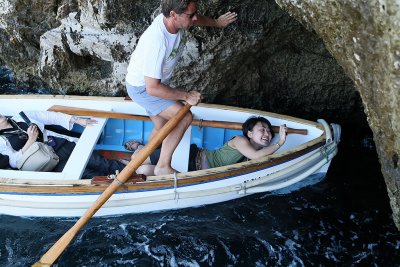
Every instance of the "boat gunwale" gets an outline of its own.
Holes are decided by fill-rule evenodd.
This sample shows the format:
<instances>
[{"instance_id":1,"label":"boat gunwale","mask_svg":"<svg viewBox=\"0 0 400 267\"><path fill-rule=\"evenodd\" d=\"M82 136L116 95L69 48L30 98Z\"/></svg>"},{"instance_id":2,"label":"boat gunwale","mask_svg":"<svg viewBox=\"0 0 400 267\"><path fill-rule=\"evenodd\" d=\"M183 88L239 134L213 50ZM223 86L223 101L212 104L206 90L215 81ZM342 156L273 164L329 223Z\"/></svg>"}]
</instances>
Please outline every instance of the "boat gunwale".
<instances>
[{"instance_id":1,"label":"boat gunwale","mask_svg":"<svg viewBox=\"0 0 400 267\"><path fill-rule=\"evenodd\" d=\"M261 159L253 160L241 163L210 169L184 173L187 177L178 177L176 187L189 186L193 186L201 184L214 182L225 179L230 179L229 177L242 175L248 173L258 171L275 166L302 156L325 145L325 138L322 136L304 144L291 150L284 151L284 152L264 157ZM61 183L52 183L48 180L42 180L43 183L37 180L12 179L12 185L8 178L0 178L0 190L0 194L45 194L62 195L101 194L110 184L101 185L97 184L91 184L89 180L70 180L71 184L65 183L69 180L59 181L53 181ZM127 184L117 190L120 193L131 193L139 191L148 191L169 189L174 187L175 183L173 175L169 175L169 178L139 182L132 184ZM1 181L3 179L8 181ZM80 181L85 183L78 183ZM293 152L296 148L297 151ZM34 183L28 183L34 181Z\"/></svg>"},{"instance_id":2,"label":"boat gunwale","mask_svg":"<svg viewBox=\"0 0 400 267\"><path fill-rule=\"evenodd\" d=\"M239 107L235 107L226 105L205 103L200 103L196 106L191 107L194 108L198 107L203 108L209 108L218 109L248 113L251 113L266 116L298 123L307 125L311 127L315 127L320 130L324 131L323 126L316 122L295 117L271 112L253 109ZM124 103L129 102L135 102L124 98L125 97L88 96L68 95L0 95L0 100L9 99L15 100L16 99L45 99L70 100L74 101L83 100L88 100L116 102L120 102Z\"/></svg>"}]
</instances>

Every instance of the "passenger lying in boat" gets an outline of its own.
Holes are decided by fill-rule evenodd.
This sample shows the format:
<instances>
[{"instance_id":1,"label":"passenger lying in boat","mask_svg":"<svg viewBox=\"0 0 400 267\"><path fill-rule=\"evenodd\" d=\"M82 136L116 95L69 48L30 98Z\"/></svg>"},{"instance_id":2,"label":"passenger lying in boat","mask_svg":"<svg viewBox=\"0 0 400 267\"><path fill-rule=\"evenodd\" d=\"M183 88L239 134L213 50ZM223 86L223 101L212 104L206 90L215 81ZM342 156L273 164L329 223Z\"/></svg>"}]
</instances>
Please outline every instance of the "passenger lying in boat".
<instances>
[{"instance_id":1,"label":"passenger lying in boat","mask_svg":"<svg viewBox=\"0 0 400 267\"><path fill-rule=\"evenodd\" d=\"M22 157L22 155L34 142L39 141L43 142L43 133L45 125L59 125L70 131L75 123L85 127L97 123L96 120L71 116L63 113L44 111L31 111L25 113L32 123L30 126L19 116L8 118L0 114L0 153L8 158L8 166L14 169L16 168L18 159ZM126 165L118 161L106 159L94 150L83 173L83 178L91 178L95 176L102 176L112 174L123 169ZM55 133L49 132L49 140L48 145L52 146L59 158L59 162L53 171L61 173L65 165L76 144L71 138L61 135Z\"/></svg>"},{"instance_id":2,"label":"passenger lying in boat","mask_svg":"<svg viewBox=\"0 0 400 267\"><path fill-rule=\"evenodd\" d=\"M218 167L234 164L248 160L257 159L275 152L285 143L286 139L287 129L286 125L281 125L279 131L279 139L277 143L271 145L271 141L275 134L271 131L272 127L269 121L262 117L251 117L243 123L242 128L243 136L235 136L220 148L216 150L208 150L200 148L192 144L190 150L188 170L192 171ZM154 167L158 159L159 149L156 149L150 156L136 171L139 174L154 175ZM134 156L140 148L140 146L132 156Z\"/></svg>"}]
</instances>

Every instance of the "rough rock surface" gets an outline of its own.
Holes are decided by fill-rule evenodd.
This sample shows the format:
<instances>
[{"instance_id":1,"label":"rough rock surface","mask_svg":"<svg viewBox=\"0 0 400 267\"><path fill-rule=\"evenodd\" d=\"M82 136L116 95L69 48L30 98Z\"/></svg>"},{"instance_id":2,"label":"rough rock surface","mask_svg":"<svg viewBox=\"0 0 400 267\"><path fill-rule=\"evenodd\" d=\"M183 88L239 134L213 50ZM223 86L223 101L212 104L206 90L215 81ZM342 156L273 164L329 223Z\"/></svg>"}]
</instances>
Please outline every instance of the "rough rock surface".
<instances>
[{"instance_id":1,"label":"rough rock surface","mask_svg":"<svg viewBox=\"0 0 400 267\"><path fill-rule=\"evenodd\" d=\"M240 20L224 30L193 28L186 48L173 82L181 88L201 90L206 97L204 101L267 110L310 119L322 117L328 120L351 124L357 127L364 127L364 108L373 131L378 153L387 185L396 223L400 227L400 205L398 156L400 149L399 102L399 9L395 1L375 0L370 1L276 0L282 9L273 0L251 1L235 0L231 1L215 0L205 0L199 3L199 12L214 17L229 10L237 11ZM129 59L139 37L159 11L159 0L94 0L90 1L42 0L0 0L0 63L5 64L13 70L19 86L50 88L54 94L111 95L125 95L124 77Z\"/></svg>"},{"instance_id":2,"label":"rough rock surface","mask_svg":"<svg viewBox=\"0 0 400 267\"><path fill-rule=\"evenodd\" d=\"M327 51L319 37L305 28L281 9L273 0L259 1L249 4L245 1L203 1L199 7L199 11L214 18L230 9L236 11L240 18L238 22L224 30L193 28L180 67L177 71L174 83L184 88L201 90L206 96L206 101L283 112L298 116L314 117L320 114L322 105L326 111L325 118L335 120L339 117L337 112L338 107L358 119L359 114L351 112L355 109L360 109L359 97L354 89L352 81L346 77L342 69ZM128 61L138 39L158 12L159 0L147 1L42 1L0 0L0 5L5 8L0 17L0 36L5 42L0 46L1 57L14 71L19 80L51 88L54 94L117 95L125 95L124 77Z\"/></svg>"},{"instance_id":3,"label":"rough rock surface","mask_svg":"<svg viewBox=\"0 0 400 267\"><path fill-rule=\"evenodd\" d=\"M400 2L396 0L357 1L333 0L328 1L320 0L277 0L278 4L299 20L308 28L312 28L323 40L327 48L348 75L354 82L362 98L369 124L373 132L383 175L385 179L396 225L400 230L400 168L399 164L400 146Z\"/></svg>"}]
</instances>

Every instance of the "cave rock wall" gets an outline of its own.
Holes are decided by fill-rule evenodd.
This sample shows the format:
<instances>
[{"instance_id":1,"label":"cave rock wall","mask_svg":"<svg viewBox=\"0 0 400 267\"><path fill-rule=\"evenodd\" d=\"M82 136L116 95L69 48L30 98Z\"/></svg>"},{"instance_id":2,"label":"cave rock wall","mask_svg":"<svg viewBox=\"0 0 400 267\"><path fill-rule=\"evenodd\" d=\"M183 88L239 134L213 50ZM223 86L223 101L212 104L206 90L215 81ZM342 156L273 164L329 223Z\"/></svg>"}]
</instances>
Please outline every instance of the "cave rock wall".
<instances>
[{"instance_id":1,"label":"cave rock wall","mask_svg":"<svg viewBox=\"0 0 400 267\"><path fill-rule=\"evenodd\" d=\"M290 14L304 24L307 28L312 29L321 37L327 48L348 75L354 82L361 96L369 124L373 132L381 167L386 183L396 225L400 230L400 168L399 164L400 146L400 2L395 0L349 1L341 0L337 1L313 0L298 1L294 0L277 0L278 4Z\"/></svg>"}]
</instances>

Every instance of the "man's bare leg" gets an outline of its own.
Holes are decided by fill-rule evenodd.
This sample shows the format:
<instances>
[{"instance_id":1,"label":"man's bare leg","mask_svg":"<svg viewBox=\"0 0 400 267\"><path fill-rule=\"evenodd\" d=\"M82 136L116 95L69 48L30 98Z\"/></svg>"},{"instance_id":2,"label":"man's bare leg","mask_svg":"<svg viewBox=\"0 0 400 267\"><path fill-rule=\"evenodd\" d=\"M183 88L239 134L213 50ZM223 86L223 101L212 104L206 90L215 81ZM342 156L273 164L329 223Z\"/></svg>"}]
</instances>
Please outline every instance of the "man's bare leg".
<instances>
[{"instance_id":1,"label":"man's bare leg","mask_svg":"<svg viewBox=\"0 0 400 267\"><path fill-rule=\"evenodd\" d=\"M172 157L173 153L181 140L186 130L192 122L193 116L189 111L185 116L178 124L175 128L163 141L161 149L160 158L154 170L155 175L171 174L177 172L171 166ZM171 119L172 117L176 115L178 111L182 108L182 104L176 103L160 113L159 116L167 120Z\"/></svg>"},{"instance_id":2,"label":"man's bare leg","mask_svg":"<svg viewBox=\"0 0 400 267\"><path fill-rule=\"evenodd\" d=\"M149 137L149 140L151 140L156 133L168 122L168 119L165 119L159 116L150 116L151 121L153 122L153 126L154 126L151 133Z\"/></svg>"}]
</instances>

